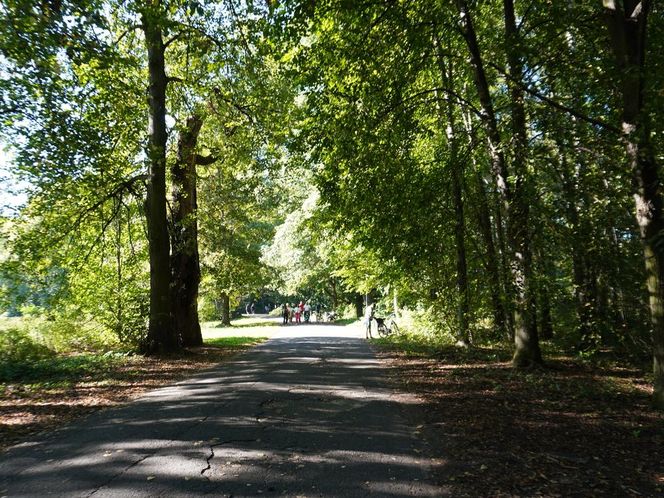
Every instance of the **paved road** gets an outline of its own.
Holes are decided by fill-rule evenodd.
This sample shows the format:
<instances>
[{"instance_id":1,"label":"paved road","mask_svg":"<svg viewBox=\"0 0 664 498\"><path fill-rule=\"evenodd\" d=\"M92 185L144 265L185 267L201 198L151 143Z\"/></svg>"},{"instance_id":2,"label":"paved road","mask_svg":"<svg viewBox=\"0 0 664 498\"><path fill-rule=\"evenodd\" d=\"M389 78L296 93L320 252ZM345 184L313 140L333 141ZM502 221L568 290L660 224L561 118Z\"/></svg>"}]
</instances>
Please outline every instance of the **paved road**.
<instances>
[{"instance_id":1,"label":"paved road","mask_svg":"<svg viewBox=\"0 0 664 498\"><path fill-rule=\"evenodd\" d=\"M102 411L40 440L17 447L0 456L0 496L20 497L59 496L101 497L270 496L342 497L369 496L440 496L445 493L430 481L426 446L416 434L418 400L389 388L385 370L356 331L329 325L285 326L267 342L225 364L180 383L154 391L124 407Z\"/></svg>"}]
</instances>

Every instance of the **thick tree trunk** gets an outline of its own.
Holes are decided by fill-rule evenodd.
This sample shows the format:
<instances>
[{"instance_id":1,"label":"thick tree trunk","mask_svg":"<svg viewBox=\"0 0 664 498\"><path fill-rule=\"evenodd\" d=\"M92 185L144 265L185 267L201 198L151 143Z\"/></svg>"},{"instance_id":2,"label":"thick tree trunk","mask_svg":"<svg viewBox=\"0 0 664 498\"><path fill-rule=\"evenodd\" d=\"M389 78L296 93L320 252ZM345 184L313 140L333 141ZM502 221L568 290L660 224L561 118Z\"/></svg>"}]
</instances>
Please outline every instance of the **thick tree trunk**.
<instances>
[{"instance_id":1,"label":"thick tree trunk","mask_svg":"<svg viewBox=\"0 0 664 498\"><path fill-rule=\"evenodd\" d=\"M203 342L198 314L198 295L200 280L200 272L197 233L196 148L198 137L203 121L200 116L195 115L188 119L185 127L180 133L178 144L178 156L170 171L173 183L172 206L172 225L171 286L172 309L177 330L182 338L183 346L201 346Z\"/></svg>"},{"instance_id":2,"label":"thick tree trunk","mask_svg":"<svg viewBox=\"0 0 664 498\"><path fill-rule=\"evenodd\" d=\"M179 348L179 342L172 322L170 310L170 293L169 242L166 206L166 145L167 139L166 116L166 89L168 80L165 73L164 48L160 16L160 5L158 0L154 0L147 5L141 14L143 28L148 56L148 65L149 85L148 92L149 114L149 138L147 152L149 168L149 180L146 207L150 268L150 308L147 351L151 353L175 351Z\"/></svg>"},{"instance_id":3,"label":"thick tree trunk","mask_svg":"<svg viewBox=\"0 0 664 498\"><path fill-rule=\"evenodd\" d=\"M231 325L230 316L230 299L228 294L224 292L225 293L221 293L221 321L223 325L229 326Z\"/></svg>"},{"instance_id":4,"label":"thick tree trunk","mask_svg":"<svg viewBox=\"0 0 664 498\"><path fill-rule=\"evenodd\" d=\"M622 85L622 127L629 167L634 179L634 195L637 219L643 244L647 284L653 333L653 360L654 382L653 405L658 409L664 410L664 245L661 240L664 228L663 203L658 165L651 145L648 117L644 111L645 53L648 16L652 6L652 1L624 0L622 10L615 0L604 0L607 23L614 53L621 71Z\"/></svg>"},{"instance_id":5,"label":"thick tree trunk","mask_svg":"<svg viewBox=\"0 0 664 498\"><path fill-rule=\"evenodd\" d=\"M492 167L498 190L501 196L505 218L510 255L511 284L514 308L515 351L512 364L519 367L542 363L537 333L533 326L532 310L533 306L533 295L530 283L532 261L528 237L528 208L524 193L525 185L524 164L517 164L512 185L508 183L509 174L503 151L503 147L484 66L471 16L465 0L458 0L457 4L461 15L463 34L468 46L473 70L473 76L483 113L483 117L487 130ZM517 114L512 121L520 126L520 118ZM511 71L519 69L511 67Z\"/></svg>"}]
</instances>

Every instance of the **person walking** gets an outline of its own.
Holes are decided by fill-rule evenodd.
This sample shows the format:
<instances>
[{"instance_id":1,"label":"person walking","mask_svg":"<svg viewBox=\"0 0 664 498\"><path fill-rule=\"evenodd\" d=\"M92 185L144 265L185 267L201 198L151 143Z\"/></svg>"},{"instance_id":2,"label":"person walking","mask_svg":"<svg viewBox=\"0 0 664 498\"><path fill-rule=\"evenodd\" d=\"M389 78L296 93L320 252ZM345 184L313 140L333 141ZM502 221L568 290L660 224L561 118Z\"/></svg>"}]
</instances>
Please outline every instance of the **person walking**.
<instances>
[{"instance_id":1,"label":"person walking","mask_svg":"<svg viewBox=\"0 0 664 498\"><path fill-rule=\"evenodd\" d=\"M374 308L373 304L369 304L365 309L364 317L365 335L365 339L372 339L371 328L371 324L374 314Z\"/></svg>"},{"instance_id":2,"label":"person walking","mask_svg":"<svg viewBox=\"0 0 664 498\"><path fill-rule=\"evenodd\" d=\"M304 305L303 311L304 315L304 319L305 323L309 323L310 322L311 312L311 307L307 301Z\"/></svg>"},{"instance_id":3,"label":"person walking","mask_svg":"<svg viewBox=\"0 0 664 498\"><path fill-rule=\"evenodd\" d=\"M283 325L288 324L289 316L289 308L287 303L283 303L282 306L282 311Z\"/></svg>"}]
</instances>

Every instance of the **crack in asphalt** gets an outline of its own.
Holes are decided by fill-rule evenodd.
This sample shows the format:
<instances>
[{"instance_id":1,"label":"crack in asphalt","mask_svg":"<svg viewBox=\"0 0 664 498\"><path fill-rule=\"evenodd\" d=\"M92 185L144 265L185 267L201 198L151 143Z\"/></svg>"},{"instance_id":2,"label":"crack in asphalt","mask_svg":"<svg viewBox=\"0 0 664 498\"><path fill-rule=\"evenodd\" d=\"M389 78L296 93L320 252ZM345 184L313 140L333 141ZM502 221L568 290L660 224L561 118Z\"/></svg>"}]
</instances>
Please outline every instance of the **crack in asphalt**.
<instances>
[{"instance_id":1,"label":"crack in asphalt","mask_svg":"<svg viewBox=\"0 0 664 498\"><path fill-rule=\"evenodd\" d=\"M103 483L87 495L86 494L86 498L89 498L95 494L102 489L108 486L112 482L120 476L133 468L147 459L155 455L165 448L160 448L143 456L126 467L114 475L110 477L107 481ZM208 420L210 416L207 415L196 422L187 428L186 432L200 425ZM175 438L168 440L168 443L171 443L177 440Z\"/></svg>"},{"instance_id":2,"label":"crack in asphalt","mask_svg":"<svg viewBox=\"0 0 664 498\"><path fill-rule=\"evenodd\" d=\"M207 467L201 470L200 474L203 475L207 471L211 469L211 461L215 456L214 448L217 447L222 446L226 444L237 443L248 443L257 442L260 440L257 438L253 439L235 439L224 441L209 445L210 451L210 455L206 459ZM206 475L205 477L209 480Z\"/></svg>"},{"instance_id":3,"label":"crack in asphalt","mask_svg":"<svg viewBox=\"0 0 664 498\"><path fill-rule=\"evenodd\" d=\"M88 498L92 496L105 487L118 477L128 471L148 458L154 455L157 452L153 452L145 455L133 462L128 466L110 478L105 482L96 488L85 497Z\"/></svg>"}]
</instances>

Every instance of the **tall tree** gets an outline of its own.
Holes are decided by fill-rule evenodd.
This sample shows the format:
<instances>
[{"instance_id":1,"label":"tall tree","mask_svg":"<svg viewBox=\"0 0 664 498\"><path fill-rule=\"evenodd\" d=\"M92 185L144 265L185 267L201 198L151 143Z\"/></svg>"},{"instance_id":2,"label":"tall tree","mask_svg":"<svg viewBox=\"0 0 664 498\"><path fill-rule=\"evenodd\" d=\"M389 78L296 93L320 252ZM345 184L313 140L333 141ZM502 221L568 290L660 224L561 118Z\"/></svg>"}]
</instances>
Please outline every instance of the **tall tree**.
<instances>
[{"instance_id":1,"label":"tall tree","mask_svg":"<svg viewBox=\"0 0 664 498\"><path fill-rule=\"evenodd\" d=\"M541 354L534 324L531 283L531 267L532 261L529 244L528 201L525 190L526 175L525 154L525 136L520 137L519 153L515 154L513 167L515 171L509 171L505 155L505 145L501 137L484 63L475 28L472 14L465 0L458 0L457 4L461 18L462 31L467 44L472 65L475 85L482 109L483 120L486 126L493 172L496 184L501 197L507 232L510 254L511 284L514 300L515 348L513 363L517 366L525 366L542 362ZM514 92L512 96L512 118L517 136L524 133L523 97L518 95L520 90L514 90L514 82L509 83ZM521 67L517 55L511 55L511 69L520 80ZM510 16L509 8L512 3L506 2L506 17ZM513 28L508 28L509 38L513 35Z\"/></svg>"},{"instance_id":2,"label":"tall tree","mask_svg":"<svg viewBox=\"0 0 664 498\"><path fill-rule=\"evenodd\" d=\"M197 197L197 165L211 165L216 159L213 155L203 156L197 153L197 142L204 119L199 115L193 115L187 119L185 127L180 131L177 156L171 167L171 179L173 184L171 218L171 244L172 248L171 259L171 288L172 310L177 332L181 335L184 346L200 346L203 342L198 315L198 296L201 274L199 261Z\"/></svg>"},{"instance_id":3,"label":"tall tree","mask_svg":"<svg viewBox=\"0 0 664 498\"><path fill-rule=\"evenodd\" d=\"M145 205L146 211L149 246L150 272L150 312L148 328L147 347L149 352L167 352L177 350L179 346L177 335L172 322L170 294L170 252L166 205L166 145L168 136L166 124L166 91L168 83L164 56L166 47L163 38L163 28L164 18L163 7L160 0L151 0L142 7L141 18L148 58L148 100L149 114L147 155L149 180L147 196Z\"/></svg>"},{"instance_id":4,"label":"tall tree","mask_svg":"<svg viewBox=\"0 0 664 498\"><path fill-rule=\"evenodd\" d=\"M621 108L623 141L625 145L628 167L633 176L635 190L636 218L640 231L644 252L651 318L653 327L653 362L654 382L653 405L664 410L664 245L661 240L664 229L664 218L660 171L650 140L651 135L650 120L645 98L647 37L648 31L648 19L653 3L648 0L624 0L621 5L619 1L603 0L612 49L617 61L621 83L622 104Z\"/></svg>"}]
</instances>

